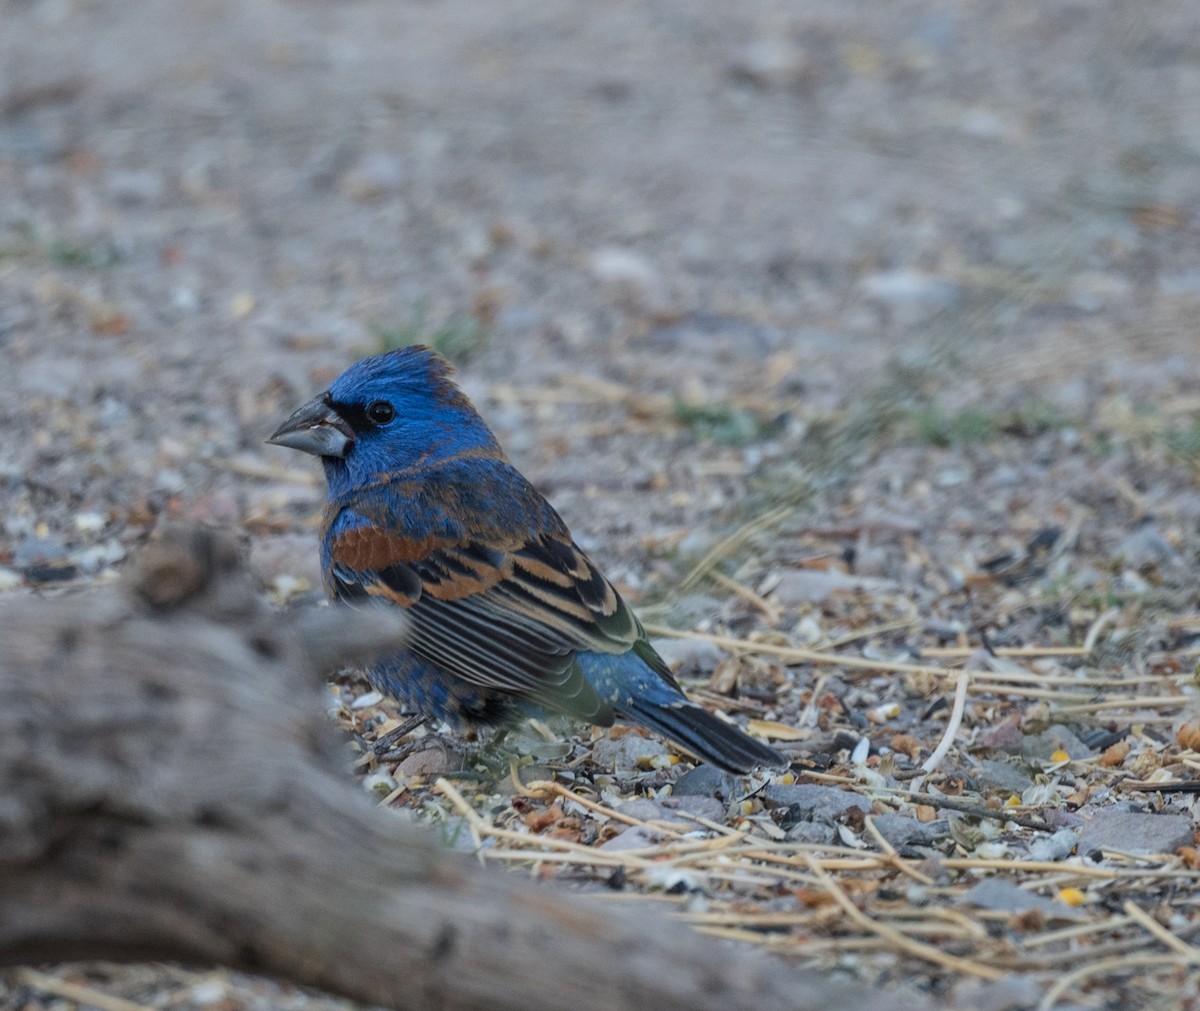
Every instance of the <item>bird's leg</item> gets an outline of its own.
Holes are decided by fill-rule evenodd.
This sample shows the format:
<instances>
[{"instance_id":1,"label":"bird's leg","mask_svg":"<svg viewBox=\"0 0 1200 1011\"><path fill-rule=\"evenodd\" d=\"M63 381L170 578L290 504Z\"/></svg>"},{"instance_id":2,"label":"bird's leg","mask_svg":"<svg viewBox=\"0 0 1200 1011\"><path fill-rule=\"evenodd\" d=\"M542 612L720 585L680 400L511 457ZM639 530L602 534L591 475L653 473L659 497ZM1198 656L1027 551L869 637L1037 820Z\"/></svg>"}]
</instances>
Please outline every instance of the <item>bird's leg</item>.
<instances>
[{"instance_id":1,"label":"bird's leg","mask_svg":"<svg viewBox=\"0 0 1200 1011\"><path fill-rule=\"evenodd\" d=\"M383 760L397 743L414 730L426 723L428 718L426 715L418 713L408 718L397 727L377 739L372 745L372 749L377 759Z\"/></svg>"}]
</instances>

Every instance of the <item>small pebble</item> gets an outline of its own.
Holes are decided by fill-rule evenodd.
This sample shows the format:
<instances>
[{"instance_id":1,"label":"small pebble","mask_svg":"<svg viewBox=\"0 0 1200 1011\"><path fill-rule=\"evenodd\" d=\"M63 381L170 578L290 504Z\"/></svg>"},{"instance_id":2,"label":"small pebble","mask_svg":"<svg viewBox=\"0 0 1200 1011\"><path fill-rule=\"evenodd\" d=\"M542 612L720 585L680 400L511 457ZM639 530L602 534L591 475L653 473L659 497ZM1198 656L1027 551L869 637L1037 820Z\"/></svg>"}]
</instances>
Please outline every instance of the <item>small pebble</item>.
<instances>
[{"instance_id":1,"label":"small pebble","mask_svg":"<svg viewBox=\"0 0 1200 1011\"><path fill-rule=\"evenodd\" d=\"M1195 826L1190 816L1169 814L1159 815L1150 813L1101 809L1085 819L1084 825L1079 835L1078 850L1081 854L1108 850L1142 856L1170 853L1194 842Z\"/></svg>"}]
</instances>

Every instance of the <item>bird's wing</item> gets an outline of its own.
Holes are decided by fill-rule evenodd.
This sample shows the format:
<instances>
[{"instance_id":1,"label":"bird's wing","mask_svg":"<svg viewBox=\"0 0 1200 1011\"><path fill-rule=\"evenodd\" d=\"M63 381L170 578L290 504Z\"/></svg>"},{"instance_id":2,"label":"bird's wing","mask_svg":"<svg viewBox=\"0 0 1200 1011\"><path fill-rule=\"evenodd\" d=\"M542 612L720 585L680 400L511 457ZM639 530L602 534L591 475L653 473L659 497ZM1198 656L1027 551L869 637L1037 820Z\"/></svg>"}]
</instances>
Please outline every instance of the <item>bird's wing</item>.
<instances>
[{"instance_id":1,"label":"bird's wing","mask_svg":"<svg viewBox=\"0 0 1200 1011\"><path fill-rule=\"evenodd\" d=\"M401 530L377 522L385 516L376 508L344 510L326 534L326 571L334 593L345 598L377 597L407 608L413 623L408 648L439 667L475 685L534 698L552 707L602 724L611 721L611 707L588 686L574 657L578 651L624 653L645 637L639 621L604 576L570 538L563 523L538 496L548 519L538 533L504 534L494 529L467 531L442 522L436 532ZM394 501L385 509L388 519L398 516Z\"/></svg>"}]
</instances>

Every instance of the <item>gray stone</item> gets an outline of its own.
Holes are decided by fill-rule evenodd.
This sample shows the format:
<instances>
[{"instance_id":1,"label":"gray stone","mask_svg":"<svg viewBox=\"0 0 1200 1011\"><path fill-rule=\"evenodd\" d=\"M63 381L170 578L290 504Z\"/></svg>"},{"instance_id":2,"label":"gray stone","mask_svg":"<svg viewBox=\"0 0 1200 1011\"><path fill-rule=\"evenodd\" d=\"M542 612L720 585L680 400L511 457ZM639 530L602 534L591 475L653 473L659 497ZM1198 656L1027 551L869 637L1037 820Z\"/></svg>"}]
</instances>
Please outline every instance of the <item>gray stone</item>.
<instances>
[{"instance_id":1,"label":"gray stone","mask_svg":"<svg viewBox=\"0 0 1200 1011\"><path fill-rule=\"evenodd\" d=\"M593 761L598 765L618 771L625 771L650 765L655 759L667 756L669 752L666 746L657 740L640 736L636 734L627 734L618 738L604 737L594 745L592 755Z\"/></svg>"},{"instance_id":2,"label":"gray stone","mask_svg":"<svg viewBox=\"0 0 1200 1011\"><path fill-rule=\"evenodd\" d=\"M979 746L990 751L997 751L1010 754L1018 754L1024 739L1024 735L1020 728L1020 714L1014 714L986 731L979 740Z\"/></svg>"},{"instance_id":3,"label":"gray stone","mask_svg":"<svg viewBox=\"0 0 1200 1011\"><path fill-rule=\"evenodd\" d=\"M1078 850L1082 855L1097 851L1112 851L1141 855L1169 854L1182 846L1191 844L1195 838L1196 827L1191 817L1184 815L1165 815L1108 809L1101 809L1086 819L1078 840Z\"/></svg>"},{"instance_id":4,"label":"gray stone","mask_svg":"<svg viewBox=\"0 0 1200 1011\"><path fill-rule=\"evenodd\" d=\"M983 792L996 791L1020 795L1024 790L1033 785L1032 777L1020 768L1010 762L994 760L982 760L973 777Z\"/></svg>"},{"instance_id":5,"label":"gray stone","mask_svg":"<svg viewBox=\"0 0 1200 1011\"><path fill-rule=\"evenodd\" d=\"M1021 888L1010 881L997 877L992 877L980 881L959 898L958 902L979 908L1017 914L1036 910L1053 917L1063 919L1077 919L1086 917L1085 913L1068 906L1063 902L1041 896Z\"/></svg>"},{"instance_id":6,"label":"gray stone","mask_svg":"<svg viewBox=\"0 0 1200 1011\"><path fill-rule=\"evenodd\" d=\"M1077 829L1083 825L1084 820L1078 812L1069 811L1065 808L1049 807L1042 810L1042 819L1047 827L1055 830L1068 828ZM1092 796L1093 802L1098 799L1097 794L1102 792L1107 793L1111 791L1095 791Z\"/></svg>"},{"instance_id":7,"label":"gray stone","mask_svg":"<svg viewBox=\"0 0 1200 1011\"><path fill-rule=\"evenodd\" d=\"M709 821L722 822L725 816L725 805L713 797L682 795L684 796L668 796L659 801L667 818L671 821L691 825L699 824L692 818L681 815L692 815Z\"/></svg>"},{"instance_id":8,"label":"gray stone","mask_svg":"<svg viewBox=\"0 0 1200 1011\"><path fill-rule=\"evenodd\" d=\"M1168 543L1154 524L1147 523L1140 526L1123 538L1114 550L1114 557L1121 558L1126 565L1136 568L1171 565L1176 562L1179 556L1173 547Z\"/></svg>"},{"instance_id":9,"label":"gray stone","mask_svg":"<svg viewBox=\"0 0 1200 1011\"><path fill-rule=\"evenodd\" d=\"M714 798L722 802L727 802L739 794L739 777L710 765L700 765L681 775L672 786L673 797L696 796Z\"/></svg>"},{"instance_id":10,"label":"gray stone","mask_svg":"<svg viewBox=\"0 0 1200 1011\"><path fill-rule=\"evenodd\" d=\"M67 557L67 550L61 541L53 537L27 536L20 541L13 552L12 563L16 568L25 568L36 565L49 565L66 563Z\"/></svg>"},{"instance_id":11,"label":"gray stone","mask_svg":"<svg viewBox=\"0 0 1200 1011\"><path fill-rule=\"evenodd\" d=\"M725 805L713 798L698 796L668 796L657 801L646 798L635 799L623 803L616 809L622 814L646 822L661 822L681 826L695 827L698 823L688 815L695 815L711 821L723 821L725 814Z\"/></svg>"},{"instance_id":12,"label":"gray stone","mask_svg":"<svg viewBox=\"0 0 1200 1011\"><path fill-rule=\"evenodd\" d=\"M934 845L949 836L949 823L942 818L926 824L914 818L896 813L884 813L873 818L873 823L883 837L894 847L899 848L910 845Z\"/></svg>"},{"instance_id":13,"label":"gray stone","mask_svg":"<svg viewBox=\"0 0 1200 1011\"><path fill-rule=\"evenodd\" d=\"M646 798L639 798L621 803L617 808L618 812L629 817L642 821L652 821L663 820L665 816L662 807L654 801Z\"/></svg>"},{"instance_id":14,"label":"gray stone","mask_svg":"<svg viewBox=\"0 0 1200 1011\"><path fill-rule=\"evenodd\" d=\"M1095 752L1081 741L1070 729L1062 725L1054 725L1043 733L1025 736L1021 744L1020 755L1028 761L1049 762L1054 751L1064 750L1073 761L1093 757Z\"/></svg>"},{"instance_id":15,"label":"gray stone","mask_svg":"<svg viewBox=\"0 0 1200 1011\"><path fill-rule=\"evenodd\" d=\"M442 775L463 768L464 756L448 747L442 746L433 746L413 752L403 759L397 768L397 774L409 777L421 777L425 778Z\"/></svg>"},{"instance_id":16,"label":"gray stone","mask_svg":"<svg viewBox=\"0 0 1200 1011\"><path fill-rule=\"evenodd\" d=\"M833 845L838 842L835 828L829 825L813 822L800 822L789 829L785 835L785 841L804 843L812 845Z\"/></svg>"},{"instance_id":17,"label":"gray stone","mask_svg":"<svg viewBox=\"0 0 1200 1011\"><path fill-rule=\"evenodd\" d=\"M866 813L871 809L871 800L858 794L837 788L810 784L772 785L765 788L762 798L768 807L787 808L786 823L791 824L804 821L814 821L829 825L834 824L844 813L855 806Z\"/></svg>"}]
</instances>

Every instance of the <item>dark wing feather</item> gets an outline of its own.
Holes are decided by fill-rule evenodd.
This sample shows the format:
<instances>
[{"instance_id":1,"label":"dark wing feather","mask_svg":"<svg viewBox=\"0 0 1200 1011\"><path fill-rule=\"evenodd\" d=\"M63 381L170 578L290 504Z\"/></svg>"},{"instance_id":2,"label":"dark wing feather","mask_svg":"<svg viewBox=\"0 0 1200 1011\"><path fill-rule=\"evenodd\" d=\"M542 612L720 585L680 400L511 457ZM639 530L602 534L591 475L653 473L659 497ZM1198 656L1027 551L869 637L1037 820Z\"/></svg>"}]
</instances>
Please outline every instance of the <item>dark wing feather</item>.
<instances>
[{"instance_id":1,"label":"dark wing feather","mask_svg":"<svg viewBox=\"0 0 1200 1011\"><path fill-rule=\"evenodd\" d=\"M612 721L611 704L599 698L584 678L574 656L579 651L624 653L644 636L636 617L596 567L576 545L553 532L526 539L510 538L502 545L475 540L406 539L371 526L358 526L334 538L330 552L330 572L335 593L350 598L381 597L407 608L413 624L408 648L445 670L475 685L538 700L550 707L602 724Z\"/></svg>"}]
</instances>

